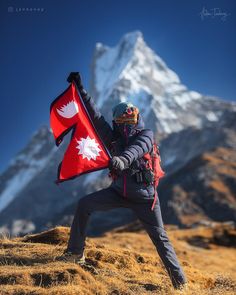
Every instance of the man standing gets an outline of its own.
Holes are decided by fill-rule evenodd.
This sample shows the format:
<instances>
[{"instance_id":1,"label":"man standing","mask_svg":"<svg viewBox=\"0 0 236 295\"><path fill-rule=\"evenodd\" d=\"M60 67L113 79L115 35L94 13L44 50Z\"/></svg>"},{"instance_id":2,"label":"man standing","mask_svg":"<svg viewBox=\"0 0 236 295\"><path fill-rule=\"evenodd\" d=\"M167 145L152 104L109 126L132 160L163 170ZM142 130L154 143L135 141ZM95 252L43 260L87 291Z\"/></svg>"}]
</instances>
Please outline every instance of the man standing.
<instances>
[{"instance_id":1,"label":"man standing","mask_svg":"<svg viewBox=\"0 0 236 295\"><path fill-rule=\"evenodd\" d=\"M87 93L82 84L80 75L76 72L72 72L67 79L68 82L75 82L91 119L100 136L112 155L109 166L113 180L110 186L104 189L89 194L83 197L79 200L71 228L67 248L59 260L81 263L85 262L85 258L84 254L86 235L86 230L89 218L92 213L96 211L104 211L120 207L132 209L140 220L152 241L169 275L174 288L179 289L183 287L187 281L180 265L173 247L168 237L163 224L159 199L157 199L152 211L151 209L154 197L155 188L152 183L148 183L145 171L145 165L144 154L152 152L154 138L153 133L150 129L145 129L141 114L136 106L126 102L120 103L113 108L113 129L106 121L97 108L93 100Z\"/></svg>"}]
</instances>

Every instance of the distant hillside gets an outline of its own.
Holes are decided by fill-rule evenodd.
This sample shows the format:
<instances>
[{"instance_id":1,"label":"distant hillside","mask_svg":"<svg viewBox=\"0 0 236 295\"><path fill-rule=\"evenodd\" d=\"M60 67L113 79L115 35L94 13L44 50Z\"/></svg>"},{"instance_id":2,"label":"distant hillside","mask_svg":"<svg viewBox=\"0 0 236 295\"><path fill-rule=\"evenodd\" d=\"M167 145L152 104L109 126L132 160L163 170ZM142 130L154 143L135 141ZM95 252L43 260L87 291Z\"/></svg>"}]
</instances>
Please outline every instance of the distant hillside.
<instances>
[{"instance_id":1,"label":"distant hillside","mask_svg":"<svg viewBox=\"0 0 236 295\"><path fill-rule=\"evenodd\" d=\"M226 148L222 147L218 147L195 157L184 166L176 172L172 174L164 181L160 187L159 194L161 201L163 217L168 223L172 223L184 226L189 226L202 221L208 221L212 220L219 221L225 221L229 220L236 221L236 156L235 149Z\"/></svg>"},{"instance_id":2,"label":"distant hillside","mask_svg":"<svg viewBox=\"0 0 236 295\"><path fill-rule=\"evenodd\" d=\"M168 235L174 246L189 282L189 288L182 292L173 290L166 272L163 267L152 243L142 228L135 229L134 225L129 225L133 232L127 232L127 227L110 232L100 238L87 238L86 264L82 267L73 263L64 263L55 261L55 257L62 253L68 238L69 228L63 227L58 227L43 233L12 239L5 237L0 240L0 282L1 286L0 294L9 295L29 294L40 295L71 294L95 295L118 295L173 294L236 294L236 275L235 271L236 253L236 230L231 224L216 224L211 227L200 227L193 229L180 230L167 228Z\"/></svg>"}]
</instances>

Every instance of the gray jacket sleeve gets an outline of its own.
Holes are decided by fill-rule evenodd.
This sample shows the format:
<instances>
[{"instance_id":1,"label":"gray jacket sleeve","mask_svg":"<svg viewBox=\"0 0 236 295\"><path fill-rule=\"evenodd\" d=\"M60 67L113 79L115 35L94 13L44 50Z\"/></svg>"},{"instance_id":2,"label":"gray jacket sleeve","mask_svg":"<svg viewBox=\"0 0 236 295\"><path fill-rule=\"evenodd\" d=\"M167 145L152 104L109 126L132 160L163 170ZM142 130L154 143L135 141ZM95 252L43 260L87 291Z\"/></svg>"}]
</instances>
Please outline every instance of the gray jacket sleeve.
<instances>
[{"instance_id":1,"label":"gray jacket sleeve","mask_svg":"<svg viewBox=\"0 0 236 295\"><path fill-rule=\"evenodd\" d=\"M152 131L148 129L145 129L140 132L132 143L133 144L128 145L125 149L121 154L120 156L122 156L126 158L129 162L129 165L131 165L133 161L134 161L140 158L146 153L151 152L153 146L154 138L153 131Z\"/></svg>"},{"instance_id":2,"label":"gray jacket sleeve","mask_svg":"<svg viewBox=\"0 0 236 295\"><path fill-rule=\"evenodd\" d=\"M84 103L91 119L96 129L107 148L110 149L111 141L112 141L113 131L109 123L107 122L98 109L92 97L83 89L80 93L82 97Z\"/></svg>"}]
</instances>

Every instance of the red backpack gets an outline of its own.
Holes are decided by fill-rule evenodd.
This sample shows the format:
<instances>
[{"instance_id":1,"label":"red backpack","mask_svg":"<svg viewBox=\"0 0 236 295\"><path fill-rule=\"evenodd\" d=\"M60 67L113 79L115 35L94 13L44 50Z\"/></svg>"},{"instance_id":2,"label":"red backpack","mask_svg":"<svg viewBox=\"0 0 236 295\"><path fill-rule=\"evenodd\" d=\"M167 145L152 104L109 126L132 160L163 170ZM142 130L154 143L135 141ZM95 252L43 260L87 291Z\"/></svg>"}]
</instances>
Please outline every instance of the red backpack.
<instances>
[{"instance_id":1,"label":"red backpack","mask_svg":"<svg viewBox=\"0 0 236 295\"><path fill-rule=\"evenodd\" d=\"M151 170L153 172L154 176L153 187L154 185L154 200L152 205L151 210L153 210L157 199L157 191L156 189L159 183L159 179L165 176L165 172L162 169L160 163L161 163L161 159L158 145L154 142L153 144L153 148L151 153L148 153L144 154L143 158L146 160L146 168Z\"/></svg>"}]
</instances>

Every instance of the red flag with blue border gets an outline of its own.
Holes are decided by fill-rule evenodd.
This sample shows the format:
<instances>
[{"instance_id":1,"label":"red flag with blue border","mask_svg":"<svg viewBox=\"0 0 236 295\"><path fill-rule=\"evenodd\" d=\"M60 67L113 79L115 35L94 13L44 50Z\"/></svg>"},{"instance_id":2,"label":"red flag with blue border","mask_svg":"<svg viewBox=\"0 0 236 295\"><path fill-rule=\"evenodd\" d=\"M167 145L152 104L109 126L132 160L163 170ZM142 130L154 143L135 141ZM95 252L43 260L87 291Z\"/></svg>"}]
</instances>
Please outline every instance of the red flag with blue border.
<instances>
[{"instance_id":1,"label":"red flag with blue border","mask_svg":"<svg viewBox=\"0 0 236 295\"><path fill-rule=\"evenodd\" d=\"M111 158L109 152L99 135L88 113L81 96L74 82L72 82L67 89L52 102L50 106L50 124L55 140L56 145L59 146L63 140L64 136L70 131L72 130L72 134L70 142L65 153L62 161L58 167L57 183L72 179L82 174L107 168L110 158Z\"/></svg>"}]
</instances>

